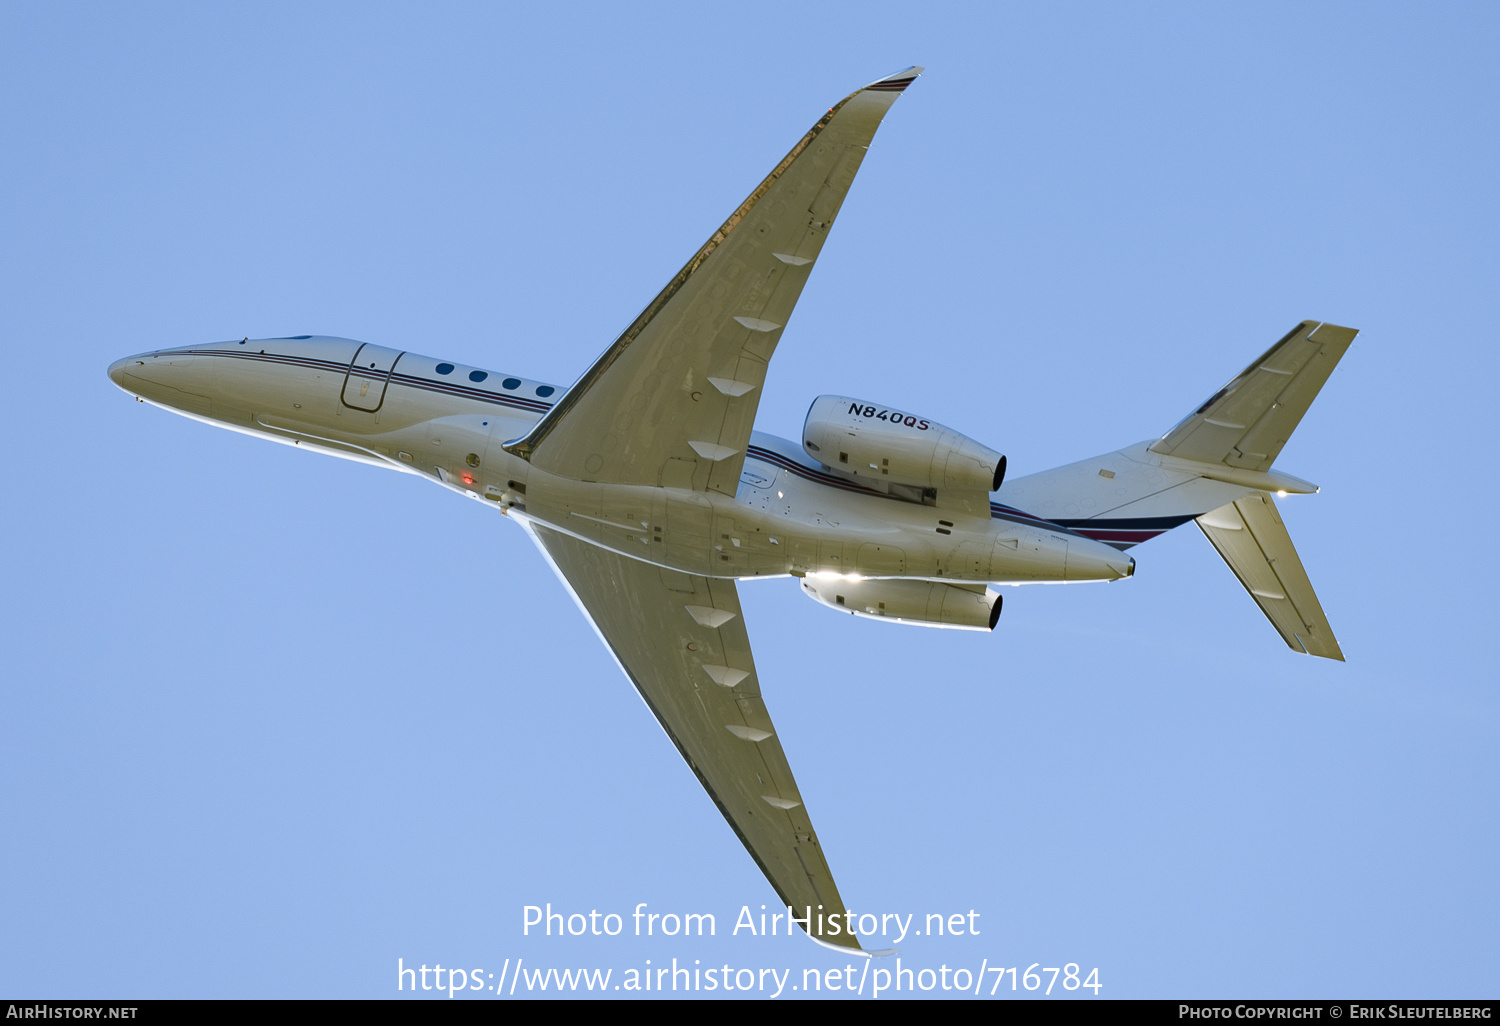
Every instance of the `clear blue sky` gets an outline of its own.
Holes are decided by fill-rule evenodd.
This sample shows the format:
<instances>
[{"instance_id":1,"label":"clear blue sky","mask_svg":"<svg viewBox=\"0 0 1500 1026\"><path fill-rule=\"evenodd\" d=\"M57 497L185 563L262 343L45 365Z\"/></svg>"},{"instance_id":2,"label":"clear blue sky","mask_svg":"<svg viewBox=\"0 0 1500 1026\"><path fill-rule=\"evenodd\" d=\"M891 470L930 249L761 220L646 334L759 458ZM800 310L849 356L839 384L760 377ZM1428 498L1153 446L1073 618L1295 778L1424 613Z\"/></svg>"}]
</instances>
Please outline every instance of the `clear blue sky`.
<instances>
[{"instance_id":1,"label":"clear blue sky","mask_svg":"<svg viewBox=\"0 0 1500 1026\"><path fill-rule=\"evenodd\" d=\"M0 623L0 994L20 996L390 996L405 965L644 968L645 960L801 970L845 964L800 939L727 937L737 910L776 898L521 531L495 515L418 481L212 429L129 401L103 374L119 355L241 335L334 333L568 384L828 106L861 84L915 62L930 68L886 119L772 366L758 426L792 436L813 396L835 391L922 411L1005 451L1018 475L1160 434L1303 317L1363 329L1277 465L1324 488L1284 503L1285 517L1349 660L1345 666L1292 655L1193 527L1137 548L1138 577L1113 585L1008 590L1000 628L985 636L857 622L808 603L786 579L741 587L766 696L842 891L857 912L978 912L979 937L909 938L906 967L1097 965L1105 996L1495 996L1500 973L1493 569L1489 562L1497 295L1497 21L1494 5L809 5L54 4L0 8L0 328L10 387L0 417L9 445ZM549 902L562 911L714 912L713 940L522 938L522 906Z\"/></svg>"}]
</instances>

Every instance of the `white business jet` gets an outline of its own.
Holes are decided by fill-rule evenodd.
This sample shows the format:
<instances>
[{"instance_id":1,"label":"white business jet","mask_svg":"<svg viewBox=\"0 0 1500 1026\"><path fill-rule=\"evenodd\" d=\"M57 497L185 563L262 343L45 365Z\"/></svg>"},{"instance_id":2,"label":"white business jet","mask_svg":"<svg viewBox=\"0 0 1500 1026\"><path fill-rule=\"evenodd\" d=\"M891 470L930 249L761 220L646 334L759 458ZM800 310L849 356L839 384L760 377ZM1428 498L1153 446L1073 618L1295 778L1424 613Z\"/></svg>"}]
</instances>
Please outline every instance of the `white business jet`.
<instances>
[{"instance_id":1,"label":"white business jet","mask_svg":"<svg viewBox=\"0 0 1500 1026\"><path fill-rule=\"evenodd\" d=\"M1164 436L1054 470L1005 482L1005 456L922 415L854 397L822 396L812 403L799 444L751 430L769 362L882 117L921 70L914 67L855 91L823 116L597 361L569 388L386 347L326 336L244 339L140 354L111 364L110 379L140 400L222 427L419 476L497 510L525 528L782 899L816 938L856 952L859 939L840 921L844 907L765 703L735 582L758 577L796 577L805 595L837 611L901 624L993 630L1002 607L995 585L1118 580L1135 570L1125 549L1194 519L1293 649L1321 657L1343 658L1271 497L1317 489L1270 466L1356 332L1306 320Z\"/></svg>"}]
</instances>

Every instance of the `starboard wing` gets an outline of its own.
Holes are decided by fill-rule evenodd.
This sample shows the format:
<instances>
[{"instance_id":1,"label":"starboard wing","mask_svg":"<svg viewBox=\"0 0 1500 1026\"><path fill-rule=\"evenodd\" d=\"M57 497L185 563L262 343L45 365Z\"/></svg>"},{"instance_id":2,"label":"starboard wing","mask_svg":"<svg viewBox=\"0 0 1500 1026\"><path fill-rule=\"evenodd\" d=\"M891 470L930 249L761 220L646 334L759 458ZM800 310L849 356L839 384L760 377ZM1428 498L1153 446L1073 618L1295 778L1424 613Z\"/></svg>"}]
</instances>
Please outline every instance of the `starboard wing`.
<instances>
[{"instance_id":1,"label":"starboard wing","mask_svg":"<svg viewBox=\"0 0 1500 1026\"><path fill-rule=\"evenodd\" d=\"M690 576L625 557L525 519L526 528L639 693L778 894L800 919L808 907L842 915L844 907L762 696L734 580ZM841 928L837 935L823 934L821 941L858 951L858 941Z\"/></svg>"}]
</instances>

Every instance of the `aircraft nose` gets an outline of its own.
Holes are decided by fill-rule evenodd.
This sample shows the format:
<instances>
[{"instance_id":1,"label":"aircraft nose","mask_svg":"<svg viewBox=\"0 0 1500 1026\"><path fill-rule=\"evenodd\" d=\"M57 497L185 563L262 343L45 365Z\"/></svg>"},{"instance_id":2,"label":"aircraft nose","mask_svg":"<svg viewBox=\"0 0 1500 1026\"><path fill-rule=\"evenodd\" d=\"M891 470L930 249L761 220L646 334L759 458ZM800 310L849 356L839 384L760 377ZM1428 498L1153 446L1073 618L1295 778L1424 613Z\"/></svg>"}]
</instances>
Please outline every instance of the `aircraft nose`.
<instances>
[{"instance_id":1,"label":"aircraft nose","mask_svg":"<svg viewBox=\"0 0 1500 1026\"><path fill-rule=\"evenodd\" d=\"M142 353L116 361L109 365L107 372L111 380L126 393L152 403L196 416L211 416L213 399L217 383L214 362L189 348Z\"/></svg>"},{"instance_id":2,"label":"aircraft nose","mask_svg":"<svg viewBox=\"0 0 1500 1026\"><path fill-rule=\"evenodd\" d=\"M107 372L111 381L121 388L126 388L124 378L126 367L133 362L130 358L124 358L116 361L110 364Z\"/></svg>"},{"instance_id":3,"label":"aircraft nose","mask_svg":"<svg viewBox=\"0 0 1500 1026\"><path fill-rule=\"evenodd\" d=\"M123 390L134 396L154 399L161 386L175 384L171 362L158 360L159 354L143 353L119 359L110 364L107 370L110 380Z\"/></svg>"}]
</instances>

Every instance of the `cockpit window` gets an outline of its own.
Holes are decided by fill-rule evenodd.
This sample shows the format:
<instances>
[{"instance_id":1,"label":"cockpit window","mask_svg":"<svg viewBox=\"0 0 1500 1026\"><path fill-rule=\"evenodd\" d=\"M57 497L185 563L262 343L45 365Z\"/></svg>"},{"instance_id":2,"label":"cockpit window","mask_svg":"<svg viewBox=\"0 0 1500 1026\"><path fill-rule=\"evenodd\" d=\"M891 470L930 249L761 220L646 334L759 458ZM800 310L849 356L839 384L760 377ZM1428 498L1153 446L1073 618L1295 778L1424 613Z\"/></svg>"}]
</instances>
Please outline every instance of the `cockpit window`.
<instances>
[{"instance_id":1,"label":"cockpit window","mask_svg":"<svg viewBox=\"0 0 1500 1026\"><path fill-rule=\"evenodd\" d=\"M537 387L536 394L541 397L547 397L553 394L555 390L552 386L545 385Z\"/></svg>"},{"instance_id":2,"label":"cockpit window","mask_svg":"<svg viewBox=\"0 0 1500 1026\"><path fill-rule=\"evenodd\" d=\"M511 377L503 380L502 385L506 390L513 390L517 388L521 385L521 380L516 378Z\"/></svg>"},{"instance_id":3,"label":"cockpit window","mask_svg":"<svg viewBox=\"0 0 1500 1026\"><path fill-rule=\"evenodd\" d=\"M477 383L485 380L488 376L486 372L477 370L471 372L468 376L470 380Z\"/></svg>"},{"instance_id":4,"label":"cockpit window","mask_svg":"<svg viewBox=\"0 0 1500 1026\"><path fill-rule=\"evenodd\" d=\"M439 363L435 369L438 374L443 375L450 374L454 369L454 365L447 363Z\"/></svg>"}]
</instances>

